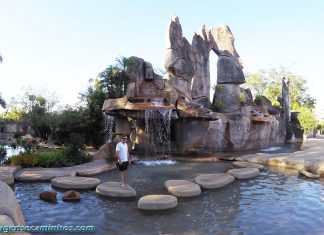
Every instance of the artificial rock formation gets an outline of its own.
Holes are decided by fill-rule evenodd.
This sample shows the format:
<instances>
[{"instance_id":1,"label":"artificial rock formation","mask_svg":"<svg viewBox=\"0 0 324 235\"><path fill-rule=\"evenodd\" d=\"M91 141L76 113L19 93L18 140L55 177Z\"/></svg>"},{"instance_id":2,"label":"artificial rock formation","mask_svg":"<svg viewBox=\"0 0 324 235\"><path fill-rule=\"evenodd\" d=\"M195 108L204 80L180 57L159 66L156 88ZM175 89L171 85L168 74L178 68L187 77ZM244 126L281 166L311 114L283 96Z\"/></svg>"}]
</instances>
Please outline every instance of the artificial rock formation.
<instances>
[{"instance_id":1,"label":"artificial rock formation","mask_svg":"<svg viewBox=\"0 0 324 235\"><path fill-rule=\"evenodd\" d=\"M245 81L242 61L234 45L234 37L229 27L225 25L215 27L208 31L205 26L193 35L191 45L183 35L182 28L178 16L172 16L166 32L165 67L168 73L168 80L154 73L152 64L138 57L130 57L127 64L126 73L128 81L126 96L122 98L111 100L106 100L102 109L107 114L115 116L116 124L115 133L117 137L123 134L128 135L132 142L132 147L141 151L151 140L148 130L148 119L163 120L159 122L169 123L172 138L172 143L166 147L174 153L196 153L241 150L260 148L284 143L286 138L286 127L289 123L290 117L289 105L286 100L290 89L283 89L284 113L282 109L273 106L269 100L264 97L259 98L258 102L254 102L251 91L240 87ZM210 53L216 53L218 60L217 65L217 83L213 97L213 102L210 102L210 64L209 57ZM157 111L157 115L151 115L153 110ZM164 119L160 116L168 116L170 120ZM158 150L161 146L153 146ZM156 130L162 131L158 128L152 128Z\"/></svg>"},{"instance_id":2,"label":"artificial rock formation","mask_svg":"<svg viewBox=\"0 0 324 235\"><path fill-rule=\"evenodd\" d=\"M168 72L170 77L171 85L176 88L180 96L191 100L191 82L195 72L192 62L192 55L193 55L191 46L187 39L183 37L181 25L177 16L173 16L169 25L166 39L165 62L165 67Z\"/></svg>"}]
</instances>

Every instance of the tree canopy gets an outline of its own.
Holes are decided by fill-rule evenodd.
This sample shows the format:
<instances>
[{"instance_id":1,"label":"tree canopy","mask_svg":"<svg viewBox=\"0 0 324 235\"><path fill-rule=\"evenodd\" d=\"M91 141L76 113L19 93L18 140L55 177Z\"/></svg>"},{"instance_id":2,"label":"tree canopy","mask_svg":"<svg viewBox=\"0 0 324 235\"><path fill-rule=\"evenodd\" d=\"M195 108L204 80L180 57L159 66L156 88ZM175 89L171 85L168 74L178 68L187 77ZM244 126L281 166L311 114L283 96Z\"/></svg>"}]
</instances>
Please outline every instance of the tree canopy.
<instances>
[{"instance_id":1,"label":"tree canopy","mask_svg":"<svg viewBox=\"0 0 324 235\"><path fill-rule=\"evenodd\" d=\"M312 112L315 107L316 99L309 94L306 80L300 76L294 74L283 67L277 69L274 68L265 70L260 70L255 73L249 73L245 74L246 82L243 87L250 88L254 96L261 95L265 96L275 105L279 105L277 98L281 96L282 88L282 78L284 77L290 79L290 96L291 110L300 111L299 120L306 133L315 129L317 125L317 120Z\"/></svg>"}]
</instances>

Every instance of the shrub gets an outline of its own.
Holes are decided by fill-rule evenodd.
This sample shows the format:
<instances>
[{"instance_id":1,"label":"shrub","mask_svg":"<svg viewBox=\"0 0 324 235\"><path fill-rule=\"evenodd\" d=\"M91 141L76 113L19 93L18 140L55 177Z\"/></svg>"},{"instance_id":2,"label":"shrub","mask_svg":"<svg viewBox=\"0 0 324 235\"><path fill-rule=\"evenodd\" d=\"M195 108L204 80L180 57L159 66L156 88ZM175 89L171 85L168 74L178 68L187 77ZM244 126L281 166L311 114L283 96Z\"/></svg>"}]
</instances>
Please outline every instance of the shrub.
<instances>
[{"instance_id":1,"label":"shrub","mask_svg":"<svg viewBox=\"0 0 324 235\"><path fill-rule=\"evenodd\" d=\"M15 165L19 165L23 167L33 167L37 165L37 158L35 154L30 152L25 152L18 155L10 157L11 164Z\"/></svg>"},{"instance_id":2,"label":"shrub","mask_svg":"<svg viewBox=\"0 0 324 235\"><path fill-rule=\"evenodd\" d=\"M57 167L66 166L67 161L69 153L69 149L67 148L61 148L63 149L56 150L52 150L42 151L38 152L36 156L37 156L38 166L43 167Z\"/></svg>"}]
</instances>

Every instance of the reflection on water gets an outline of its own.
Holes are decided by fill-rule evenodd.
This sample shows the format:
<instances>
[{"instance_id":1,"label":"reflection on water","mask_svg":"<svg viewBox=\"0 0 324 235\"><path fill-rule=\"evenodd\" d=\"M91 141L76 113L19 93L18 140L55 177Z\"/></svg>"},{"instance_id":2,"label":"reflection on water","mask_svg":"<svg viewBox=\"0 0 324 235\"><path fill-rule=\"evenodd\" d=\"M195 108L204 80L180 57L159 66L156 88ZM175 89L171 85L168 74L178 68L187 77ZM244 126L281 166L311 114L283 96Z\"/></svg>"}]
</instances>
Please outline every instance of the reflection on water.
<instances>
[{"instance_id":1,"label":"reflection on water","mask_svg":"<svg viewBox=\"0 0 324 235\"><path fill-rule=\"evenodd\" d=\"M47 183L15 183L14 190L23 210L27 225L44 225L48 224L75 225L95 225L97 230L95 234L320 234L324 233L323 221L324 207L323 194L324 186L317 180L307 180L289 172L281 171L272 168L262 171L260 176L249 180L235 181L226 187L216 190L203 190L201 196L184 199L179 198L177 208L168 211L156 212L144 212L137 209L138 198L147 194L165 194L164 181L171 179L183 179L192 180L201 173L212 173L221 172L232 163L228 162L196 163L179 162L174 165L146 166L142 164L132 164L127 172L127 182L137 190L138 197L134 199L114 199L97 196L95 192L89 190L81 192L82 200L78 203L68 203L61 201L62 192L58 192L58 202L53 204L44 202L38 199L38 194L43 190L51 189L51 185ZM104 181L118 181L118 171L113 171L97 176Z\"/></svg>"}]
</instances>

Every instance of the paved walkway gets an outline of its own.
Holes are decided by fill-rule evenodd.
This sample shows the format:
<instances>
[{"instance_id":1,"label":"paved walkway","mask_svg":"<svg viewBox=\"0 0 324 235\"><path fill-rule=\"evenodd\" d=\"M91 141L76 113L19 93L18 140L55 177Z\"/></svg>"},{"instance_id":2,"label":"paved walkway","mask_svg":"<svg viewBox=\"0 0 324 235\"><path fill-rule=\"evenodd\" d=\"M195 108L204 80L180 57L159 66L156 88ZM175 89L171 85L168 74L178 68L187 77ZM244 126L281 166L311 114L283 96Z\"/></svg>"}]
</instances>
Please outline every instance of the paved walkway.
<instances>
[{"instance_id":1,"label":"paved walkway","mask_svg":"<svg viewBox=\"0 0 324 235\"><path fill-rule=\"evenodd\" d=\"M320 175L324 177L324 135L318 135L317 138L312 138L305 140L302 146L302 150L291 153L283 153L273 154L265 153L249 154L237 157L234 159L237 160L245 161L269 165L290 168L299 170L304 169L313 173Z\"/></svg>"}]
</instances>

